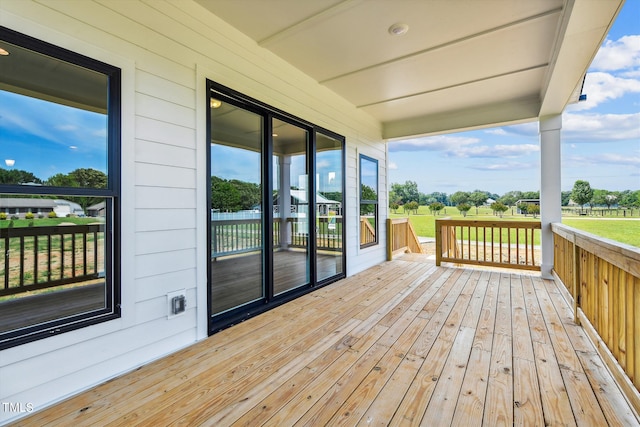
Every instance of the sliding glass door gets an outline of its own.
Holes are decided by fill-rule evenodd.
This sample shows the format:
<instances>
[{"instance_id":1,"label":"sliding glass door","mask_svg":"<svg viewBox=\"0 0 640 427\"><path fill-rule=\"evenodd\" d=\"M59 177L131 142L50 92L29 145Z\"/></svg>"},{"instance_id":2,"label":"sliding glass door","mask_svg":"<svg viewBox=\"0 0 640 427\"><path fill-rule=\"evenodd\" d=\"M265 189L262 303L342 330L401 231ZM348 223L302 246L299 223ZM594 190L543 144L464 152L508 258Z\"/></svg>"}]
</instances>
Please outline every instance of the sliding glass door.
<instances>
[{"instance_id":1,"label":"sliding glass door","mask_svg":"<svg viewBox=\"0 0 640 427\"><path fill-rule=\"evenodd\" d=\"M211 98L210 181L210 202L211 310L214 315L265 298L263 258L264 245L262 232L264 225L261 203L263 197L262 188L262 155L264 119L259 115L215 98Z\"/></svg>"},{"instance_id":2,"label":"sliding glass door","mask_svg":"<svg viewBox=\"0 0 640 427\"><path fill-rule=\"evenodd\" d=\"M344 203L343 190L343 144L342 140L317 132L316 141L315 168L316 186L315 184L316 220L316 275L318 283L344 273L343 232L343 207Z\"/></svg>"},{"instance_id":3,"label":"sliding glass door","mask_svg":"<svg viewBox=\"0 0 640 427\"><path fill-rule=\"evenodd\" d=\"M344 276L345 269L343 205L344 201L344 138L279 111L216 84L210 83L208 149L209 250L210 260L208 279L212 331L245 319Z\"/></svg>"},{"instance_id":4,"label":"sliding glass door","mask_svg":"<svg viewBox=\"0 0 640 427\"><path fill-rule=\"evenodd\" d=\"M278 239L273 245L274 285L274 293L278 295L290 290L310 283L309 248L309 229L310 206L314 206L309 200L309 178L307 170L307 149L309 137L308 131L302 128L278 119L273 119L273 165L274 169L273 178L273 206L274 224L278 223L279 234Z\"/></svg>"}]
</instances>

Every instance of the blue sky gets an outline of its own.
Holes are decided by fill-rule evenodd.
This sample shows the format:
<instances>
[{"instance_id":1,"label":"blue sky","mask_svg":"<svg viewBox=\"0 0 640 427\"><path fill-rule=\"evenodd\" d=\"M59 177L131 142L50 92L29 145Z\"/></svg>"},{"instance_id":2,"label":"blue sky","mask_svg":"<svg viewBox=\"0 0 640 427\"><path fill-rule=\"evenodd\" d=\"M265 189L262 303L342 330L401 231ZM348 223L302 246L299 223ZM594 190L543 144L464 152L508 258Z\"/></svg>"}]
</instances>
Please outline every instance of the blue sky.
<instances>
[{"instance_id":1,"label":"blue sky","mask_svg":"<svg viewBox=\"0 0 640 427\"><path fill-rule=\"evenodd\" d=\"M583 93L587 94L587 101L569 106L563 115L562 142L562 191L571 190L576 180L587 180L593 188L615 191L640 189L640 0L627 0L588 71ZM501 195L511 190L538 191L540 184L539 168L540 160L538 123L525 124L423 138L389 142L389 183L403 183L408 180L415 181L422 193L484 190ZM429 164L429 174L425 173L425 164Z\"/></svg>"},{"instance_id":2,"label":"blue sky","mask_svg":"<svg viewBox=\"0 0 640 427\"><path fill-rule=\"evenodd\" d=\"M0 168L7 169L12 168L31 172L43 181L58 173L68 173L78 168L91 168L107 172L106 165L107 159L106 118L104 114L95 113L0 90Z\"/></svg>"}]
</instances>

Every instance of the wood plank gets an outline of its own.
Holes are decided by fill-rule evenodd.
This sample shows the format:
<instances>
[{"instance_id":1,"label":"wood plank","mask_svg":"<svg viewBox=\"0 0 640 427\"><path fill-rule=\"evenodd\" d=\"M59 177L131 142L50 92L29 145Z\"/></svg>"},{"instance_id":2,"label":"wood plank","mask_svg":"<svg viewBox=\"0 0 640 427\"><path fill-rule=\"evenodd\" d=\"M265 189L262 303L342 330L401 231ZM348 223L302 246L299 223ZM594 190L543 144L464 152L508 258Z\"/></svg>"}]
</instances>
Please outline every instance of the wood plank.
<instances>
[{"instance_id":1,"label":"wood plank","mask_svg":"<svg viewBox=\"0 0 640 427\"><path fill-rule=\"evenodd\" d=\"M585 374L566 369L561 369L561 371L577 425L592 425L603 426L608 424L606 420Z\"/></svg>"},{"instance_id":2,"label":"wood plank","mask_svg":"<svg viewBox=\"0 0 640 427\"><path fill-rule=\"evenodd\" d=\"M414 426L420 424L423 415L428 405L449 353L451 349L451 343L440 339L436 339L426 358L430 363L423 363L418 373L410 385L390 423L389 426Z\"/></svg>"},{"instance_id":3,"label":"wood plank","mask_svg":"<svg viewBox=\"0 0 640 427\"><path fill-rule=\"evenodd\" d=\"M544 417L535 361L518 357L513 357L513 374L514 378L513 387L513 394L514 416L513 425L526 426L545 426Z\"/></svg>"},{"instance_id":4,"label":"wood plank","mask_svg":"<svg viewBox=\"0 0 640 427\"><path fill-rule=\"evenodd\" d=\"M585 370L585 373L598 400L601 409L609 424L609 425L632 426L640 426L640 422L634 415L632 410L622 395L609 371L596 352L587 353L583 352L578 352L578 357L580 358Z\"/></svg>"},{"instance_id":5,"label":"wood plank","mask_svg":"<svg viewBox=\"0 0 640 427\"><path fill-rule=\"evenodd\" d=\"M392 418L396 412L407 390L414 380L425 359L414 355L407 354L393 374L359 421L358 426L376 426L385 427L389 425ZM420 320L426 321L425 318Z\"/></svg>"},{"instance_id":6,"label":"wood plank","mask_svg":"<svg viewBox=\"0 0 640 427\"><path fill-rule=\"evenodd\" d=\"M447 425L451 423L454 417L457 401L460 394L471 351L475 329L461 327L454 341L446 363L445 364L430 401L422 419L422 423Z\"/></svg>"},{"instance_id":7,"label":"wood plank","mask_svg":"<svg viewBox=\"0 0 640 427\"><path fill-rule=\"evenodd\" d=\"M512 425L514 417L513 410L513 373L512 348L511 335L495 334L491 355L490 367L483 421L483 425L500 426Z\"/></svg>"},{"instance_id":8,"label":"wood plank","mask_svg":"<svg viewBox=\"0 0 640 427\"><path fill-rule=\"evenodd\" d=\"M454 417L450 426L465 427L482 426L487 387L489 379L489 370L491 359L491 352L479 347L473 347L470 355L466 372L456 406Z\"/></svg>"},{"instance_id":9,"label":"wood plank","mask_svg":"<svg viewBox=\"0 0 640 427\"><path fill-rule=\"evenodd\" d=\"M540 389L540 393L544 415L545 425L577 426L576 424L569 399L557 361L555 360L553 348L550 344L546 344L534 341L533 343L536 367Z\"/></svg>"}]
</instances>

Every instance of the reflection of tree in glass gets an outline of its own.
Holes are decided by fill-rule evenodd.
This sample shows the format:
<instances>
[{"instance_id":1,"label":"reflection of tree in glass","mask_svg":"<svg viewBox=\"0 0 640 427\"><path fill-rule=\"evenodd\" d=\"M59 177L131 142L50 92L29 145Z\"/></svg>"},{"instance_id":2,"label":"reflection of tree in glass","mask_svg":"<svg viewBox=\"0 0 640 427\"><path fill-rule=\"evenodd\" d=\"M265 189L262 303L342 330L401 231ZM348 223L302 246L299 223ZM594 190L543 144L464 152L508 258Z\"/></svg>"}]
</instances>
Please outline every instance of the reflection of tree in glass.
<instances>
[{"instance_id":1,"label":"reflection of tree in glass","mask_svg":"<svg viewBox=\"0 0 640 427\"><path fill-rule=\"evenodd\" d=\"M22 170L14 169L8 170L0 168L0 184L10 184L19 185L27 183L42 184L42 181L30 172Z\"/></svg>"},{"instance_id":2,"label":"reflection of tree in glass","mask_svg":"<svg viewBox=\"0 0 640 427\"><path fill-rule=\"evenodd\" d=\"M50 186L67 187L96 188L107 188L107 176L104 172L90 168L79 168L67 174L62 174L60 173L52 176L46 181L46 185Z\"/></svg>"},{"instance_id":3,"label":"reflection of tree in glass","mask_svg":"<svg viewBox=\"0 0 640 427\"><path fill-rule=\"evenodd\" d=\"M224 212L236 212L242 210L249 210L261 204L261 189L259 184L251 183L238 180L228 180L214 176L211 176L211 208Z\"/></svg>"},{"instance_id":4,"label":"reflection of tree in glass","mask_svg":"<svg viewBox=\"0 0 640 427\"><path fill-rule=\"evenodd\" d=\"M371 215L375 213L375 209L377 200L377 195L375 191L372 187L362 184L361 187L361 215ZM368 204L365 202L374 202L370 204Z\"/></svg>"}]
</instances>

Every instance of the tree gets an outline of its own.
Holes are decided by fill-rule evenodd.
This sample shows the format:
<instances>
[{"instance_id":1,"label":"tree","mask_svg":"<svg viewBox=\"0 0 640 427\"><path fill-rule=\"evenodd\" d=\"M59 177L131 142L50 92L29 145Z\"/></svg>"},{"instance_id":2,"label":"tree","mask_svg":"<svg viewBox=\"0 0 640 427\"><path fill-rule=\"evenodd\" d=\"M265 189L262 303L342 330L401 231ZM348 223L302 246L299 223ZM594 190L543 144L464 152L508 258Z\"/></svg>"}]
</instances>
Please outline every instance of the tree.
<instances>
[{"instance_id":1,"label":"tree","mask_svg":"<svg viewBox=\"0 0 640 427\"><path fill-rule=\"evenodd\" d=\"M458 191L450 196L450 200L452 204L456 205L467 204L469 201L470 195L468 192Z\"/></svg>"},{"instance_id":2,"label":"tree","mask_svg":"<svg viewBox=\"0 0 640 427\"><path fill-rule=\"evenodd\" d=\"M497 214L502 218L505 211L507 211L509 208L501 202L495 202L491 204L491 208L495 215L496 214Z\"/></svg>"},{"instance_id":3,"label":"tree","mask_svg":"<svg viewBox=\"0 0 640 427\"><path fill-rule=\"evenodd\" d=\"M516 202L524 197L522 197L522 192L518 191L511 191L506 193L501 197L497 200L507 206L515 206Z\"/></svg>"},{"instance_id":4,"label":"tree","mask_svg":"<svg viewBox=\"0 0 640 427\"><path fill-rule=\"evenodd\" d=\"M528 204L527 207L527 212L533 215L534 219L540 212L540 206L536 204Z\"/></svg>"},{"instance_id":5,"label":"tree","mask_svg":"<svg viewBox=\"0 0 640 427\"><path fill-rule=\"evenodd\" d=\"M391 202L389 208L394 212L392 213L397 213L398 207L399 209L399 204L395 202Z\"/></svg>"},{"instance_id":6,"label":"tree","mask_svg":"<svg viewBox=\"0 0 640 427\"><path fill-rule=\"evenodd\" d=\"M610 193L605 196L605 203L607 207L607 209L610 209L612 205L614 205L617 201L619 197L619 195L614 193Z\"/></svg>"},{"instance_id":7,"label":"tree","mask_svg":"<svg viewBox=\"0 0 640 427\"><path fill-rule=\"evenodd\" d=\"M464 203L460 203L462 204L458 204L456 207L461 214L465 217L470 209L471 209L471 205Z\"/></svg>"},{"instance_id":8,"label":"tree","mask_svg":"<svg viewBox=\"0 0 640 427\"><path fill-rule=\"evenodd\" d=\"M431 211L434 216L440 211L444 209L444 204L440 202L436 202L432 203L428 206L430 211Z\"/></svg>"},{"instance_id":9,"label":"tree","mask_svg":"<svg viewBox=\"0 0 640 427\"><path fill-rule=\"evenodd\" d=\"M561 194L561 206L568 206L571 199L571 191L562 191Z\"/></svg>"},{"instance_id":10,"label":"tree","mask_svg":"<svg viewBox=\"0 0 640 427\"><path fill-rule=\"evenodd\" d=\"M404 210L410 214L413 211L414 214L417 214L417 209L418 211L419 206L418 202L414 201L413 201L406 203L404 206Z\"/></svg>"},{"instance_id":11,"label":"tree","mask_svg":"<svg viewBox=\"0 0 640 427\"><path fill-rule=\"evenodd\" d=\"M469 195L469 201L472 205L476 207L476 215L478 212L478 207L485 203L487 201L488 197L487 193L479 190L475 191Z\"/></svg>"},{"instance_id":12,"label":"tree","mask_svg":"<svg viewBox=\"0 0 640 427\"><path fill-rule=\"evenodd\" d=\"M413 181L406 181L405 184L401 184L395 183L391 185L391 190L395 197L395 199L390 199L399 203L401 202L405 204L409 202L414 201L418 202L420 198L417 183Z\"/></svg>"},{"instance_id":13,"label":"tree","mask_svg":"<svg viewBox=\"0 0 640 427\"><path fill-rule=\"evenodd\" d=\"M573 189L571 195L573 201L582 207L587 203L590 202L593 196L593 191L590 186L589 182L581 180L577 180L574 184Z\"/></svg>"}]
</instances>

